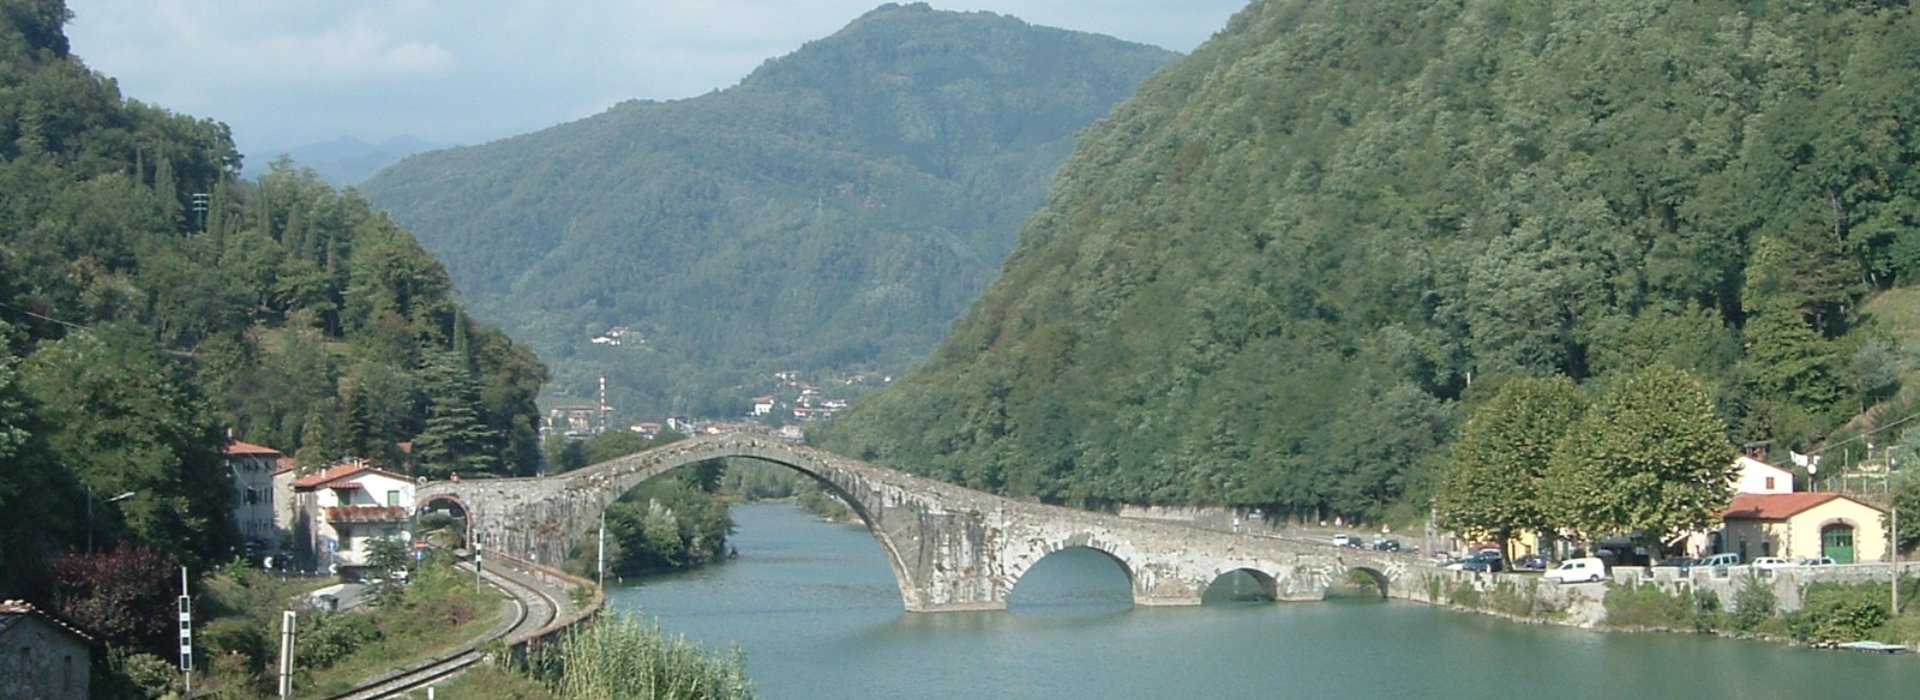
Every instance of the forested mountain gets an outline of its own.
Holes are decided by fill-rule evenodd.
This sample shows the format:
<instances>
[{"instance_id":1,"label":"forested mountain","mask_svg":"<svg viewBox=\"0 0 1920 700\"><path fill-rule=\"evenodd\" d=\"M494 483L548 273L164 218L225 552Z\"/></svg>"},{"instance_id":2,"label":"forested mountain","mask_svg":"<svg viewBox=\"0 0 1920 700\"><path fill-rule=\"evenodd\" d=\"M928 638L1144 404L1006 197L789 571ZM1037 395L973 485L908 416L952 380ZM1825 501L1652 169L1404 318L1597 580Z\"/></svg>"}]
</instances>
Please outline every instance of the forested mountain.
<instances>
[{"instance_id":1,"label":"forested mountain","mask_svg":"<svg viewBox=\"0 0 1920 700\"><path fill-rule=\"evenodd\" d=\"M1920 18L1903 2L1257 0L1194 54L1158 74L1081 141L1044 209L1027 224L1005 270L918 372L858 402L836 421L827 446L958 482L1052 501L1234 504L1311 517L1425 513L1432 476L1464 416L1506 378L1560 375L1599 385L1621 370L1668 362L1708 381L1733 444L1771 440L1773 449L1809 451L1864 407L1913 407L1898 391L1913 350L1862 321L1861 300L1920 274L1920 183L1914 171L1920 136Z\"/></svg>"},{"instance_id":2,"label":"forested mountain","mask_svg":"<svg viewBox=\"0 0 1920 700\"><path fill-rule=\"evenodd\" d=\"M368 180L362 191L444 259L462 297L479 316L533 345L554 368L557 388L585 397L604 372L616 407L638 417L669 411L715 416L742 416L754 389L738 385L780 370L898 370L923 356L995 274L1025 218L1042 204L1047 183L1071 150L1073 134L1107 112L1175 54L1099 36L1030 26L1009 16L935 11L922 4L876 8L834 35L767 62L735 86L688 100L623 103L591 118L490 144L414 156ZM618 347L589 342L615 326L631 329Z\"/></svg>"},{"instance_id":3,"label":"forested mountain","mask_svg":"<svg viewBox=\"0 0 1920 700\"><path fill-rule=\"evenodd\" d=\"M146 543L197 568L232 557L238 543L229 508L233 490L221 451L229 436L274 447L311 466L350 455L430 474L452 469L505 472L532 469L538 461L534 398L546 372L528 349L468 320L450 297L446 272L414 239L351 193L343 195L304 174L281 167L254 184L236 180L240 160L226 126L125 99L111 80L88 69L70 50L61 29L69 14L61 0L0 0L0 593L44 592L48 557L92 541ZM90 517L101 499L133 493Z\"/></svg>"}]
</instances>

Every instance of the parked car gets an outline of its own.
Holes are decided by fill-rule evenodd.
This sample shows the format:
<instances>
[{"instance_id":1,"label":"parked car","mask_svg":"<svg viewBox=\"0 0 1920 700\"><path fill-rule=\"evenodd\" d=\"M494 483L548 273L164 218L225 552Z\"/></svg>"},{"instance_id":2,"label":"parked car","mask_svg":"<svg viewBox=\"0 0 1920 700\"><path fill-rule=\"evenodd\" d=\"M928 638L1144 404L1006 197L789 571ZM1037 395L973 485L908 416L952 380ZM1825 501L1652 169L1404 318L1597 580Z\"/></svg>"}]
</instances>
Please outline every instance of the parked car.
<instances>
[{"instance_id":1,"label":"parked car","mask_svg":"<svg viewBox=\"0 0 1920 700\"><path fill-rule=\"evenodd\" d=\"M1602 581L1606 576L1606 564L1598 557L1582 557L1567 560L1543 575L1544 580L1553 583L1569 583Z\"/></svg>"},{"instance_id":2,"label":"parked car","mask_svg":"<svg viewBox=\"0 0 1920 700\"><path fill-rule=\"evenodd\" d=\"M1502 559L1496 558L1480 558L1476 557L1465 561L1462 566L1462 570L1466 571L1485 572L1493 573L1502 571L1504 567Z\"/></svg>"},{"instance_id":3,"label":"parked car","mask_svg":"<svg viewBox=\"0 0 1920 700\"><path fill-rule=\"evenodd\" d=\"M1483 572L1498 572L1505 569L1503 557L1498 549L1483 549L1464 559L1444 567L1451 570L1478 571Z\"/></svg>"},{"instance_id":4,"label":"parked car","mask_svg":"<svg viewBox=\"0 0 1920 700\"><path fill-rule=\"evenodd\" d=\"M1818 556L1816 557L1802 557L1796 563L1797 566L1827 566L1836 565L1835 559L1825 556Z\"/></svg>"},{"instance_id":5,"label":"parked car","mask_svg":"<svg viewBox=\"0 0 1920 700\"><path fill-rule=\"evenodd\" d=\"M1794 564L1783 557L1763 556L1755 559L1751 564L1753 568L1760 570L1769 570L1794 566Z\"/></svg>"},{"instance_id":6,"label":"parked car","mask_svg":"<svg viewBox=\"0 0 1920 700\"><path fill-rule=\"evenodd\" d=\"M1676 568L1678 576L1683 577L1687 576L1692 568L1697 562L1696 558L1688 557L1671 557L1654 563L1653 568Z\"/></svg>"},{"instance_id":7,"label":"parked car","mask_svg":"<svg viewBox=\"0 0 1920 700\"><path fill-rule=\"evenodd\" d=\"M1401 550L1401 543L1396 539L1389 538L1377 541L1373 544L1373 548L1378 551L1382 551L1397 552Z\"/></svg>"},{"instance_id":8,"label":"parked car","mask_svg":"<svg viewBox=\"0 0 1920 700\"><path fill-rule=\"evenodd\" d=\"M1728 552L1708 555L1695 562L1694 567L1711 568L1718 574L1724 574L1724 567L1737 566L1741 564L1740 554Z\"/></svg>"},{"instance_id":9,"label":"parked car","mask_svg":"<svg viewBox=\"0 0 1920 700\"><path fill-rule=\"evenodd\" d=\"M1539 553L1533 553L1520 557L1515 563L1515 570L1541 571L1549 568L1550 563L1548 558L1545 554Z\"/></svg>"}]
</instances>

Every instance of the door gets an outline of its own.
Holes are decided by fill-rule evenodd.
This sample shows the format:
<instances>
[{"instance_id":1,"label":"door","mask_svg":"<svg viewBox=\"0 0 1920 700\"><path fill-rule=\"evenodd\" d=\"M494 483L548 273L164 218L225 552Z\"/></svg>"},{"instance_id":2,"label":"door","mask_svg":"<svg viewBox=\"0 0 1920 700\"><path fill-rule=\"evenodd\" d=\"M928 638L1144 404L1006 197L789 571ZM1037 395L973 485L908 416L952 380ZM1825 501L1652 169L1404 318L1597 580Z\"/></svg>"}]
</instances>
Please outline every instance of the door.
<instances>
[{"instance_id":1,"label":"door","mask_svg":"<svg viewBox=\"0 0 1920 700\"><path fill-rule=\"evenodd\" d=\"M1822 554L1831 557L1836 564L1854 564L1854 527L1843 524L1831 524L1822 528Z\"/></svg>"}]
</instances>

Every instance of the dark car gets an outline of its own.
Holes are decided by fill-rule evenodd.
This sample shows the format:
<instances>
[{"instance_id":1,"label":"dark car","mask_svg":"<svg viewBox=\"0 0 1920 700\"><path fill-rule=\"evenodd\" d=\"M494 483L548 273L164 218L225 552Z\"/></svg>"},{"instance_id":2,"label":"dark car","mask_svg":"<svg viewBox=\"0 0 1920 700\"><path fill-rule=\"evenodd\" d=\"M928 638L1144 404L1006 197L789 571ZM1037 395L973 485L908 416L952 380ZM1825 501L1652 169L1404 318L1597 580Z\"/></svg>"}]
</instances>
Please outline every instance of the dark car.
<instances>
[{"instance_id":1,"label":"dark car","mask_svg":"<svg viewBox=\"0 0 1920 700\"><path fill-rule=\"evenodd\" d=\"M1655 568L1668 567L1677 568L1679 576L1684 577L1688 575L1691 567L1697 563L1697 559L1690 557L1672 557L1659 561L1652 566Z\"/></svg>"},{"instance_id":2,"label":"dark car","mask_svg":"<svg viewBox=\"0 0 1920 700\"><path fill-rule=\"evenodd\" d=\"M1546 555L1538 553L1521 556L1515 563L1515 568L1519 570L1533 570L1537 571L1549 568L1550 561Z\"/></svg>"},{"instance_id":3,"label":"dark car","mask_svg":"<svg viewBox=\"0 0 1920 700\"><path fill-rule=\"evenodd\" d=\"M1401 551L1401 543L1396 539L1384 539L1374 542L1373 549L1380 551L1396 552Z\"/></svg>"},{"instance_id":4,"label":"dark car","mask_svg":"<svg viewBox=\"0 0 1920 700\"><path fill-rule=\"evenodd\" d=\"M1466 560L1460 570L1466 571L1485 572L1501 572L1504 568L1503 561L1497 557L1476 557Z\"/></svg>"}]
</instances>

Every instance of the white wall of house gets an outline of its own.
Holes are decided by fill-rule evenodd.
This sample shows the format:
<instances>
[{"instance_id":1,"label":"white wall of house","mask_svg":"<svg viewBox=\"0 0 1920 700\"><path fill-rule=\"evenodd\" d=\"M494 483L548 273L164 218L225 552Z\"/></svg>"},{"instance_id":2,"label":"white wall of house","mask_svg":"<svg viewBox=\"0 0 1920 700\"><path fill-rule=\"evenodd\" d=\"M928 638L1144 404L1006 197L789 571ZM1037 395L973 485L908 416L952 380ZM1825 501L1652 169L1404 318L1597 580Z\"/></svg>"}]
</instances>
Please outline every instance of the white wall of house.
<instances>
[{"instance_id":1,"label":"white wall of house","mask_svg":"<svg viewBox=\"0 0 1920 700\"><path fill-rule=\"evenodd\" d=\"M280 541L282 532L276 521L276 496L273 479L279 453L228 453L225 458L233 483L233 519L245 543L259 543L270 549Z\"/></svg>"},{"instance_id":2,"label":"white wall of house","mask_svg":"<svg viewBox=\"0 0 1920 700\"><path fill-rule=\"evenodd\" d=\"M1769 494L1774 493L1792 493L1794 489L1794 477L1793 472L1744 456L1737 459L1735 464L1736 474L1734 481L1734 492L1741 493Z\"/></svg>"},{"instance_id":3,"label":"white wall of house","mask_svg":"<svg viewBox=\"0 0 1920 700\"><path fill-rule=\"evenodd\" d=\"M301 515L307 524L309 550L314 558L315 568L326 573L367 565L371 540L395 537L409 542L411 517L414 506L414 482L401 475L372 469L365 469L341 476L318 486L298 487Z\"/></svg>"}]
</instances>

